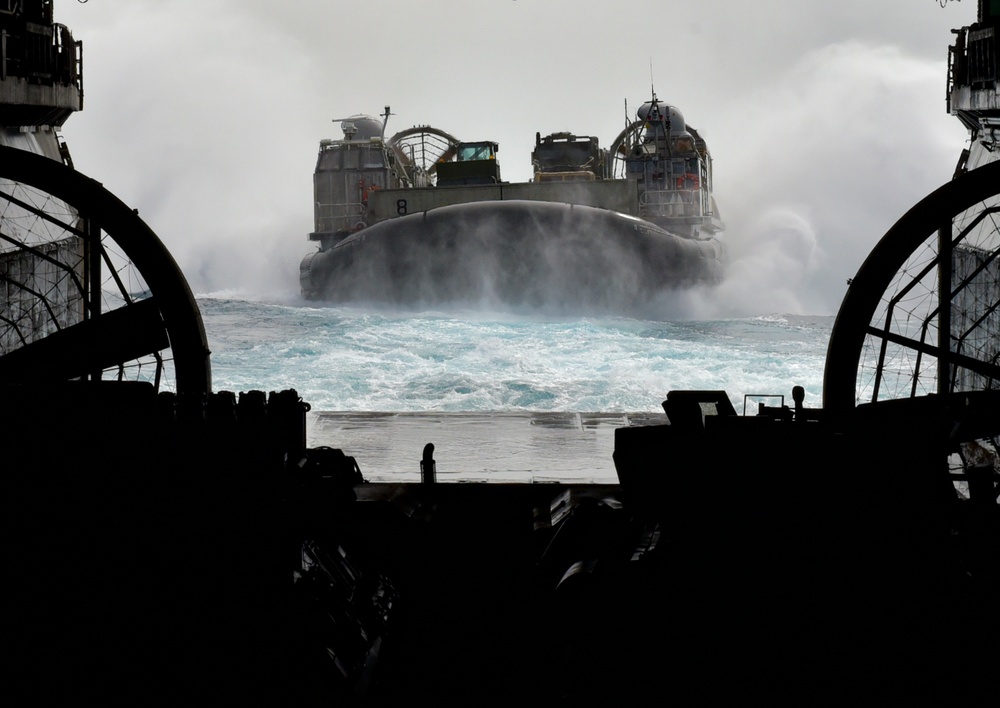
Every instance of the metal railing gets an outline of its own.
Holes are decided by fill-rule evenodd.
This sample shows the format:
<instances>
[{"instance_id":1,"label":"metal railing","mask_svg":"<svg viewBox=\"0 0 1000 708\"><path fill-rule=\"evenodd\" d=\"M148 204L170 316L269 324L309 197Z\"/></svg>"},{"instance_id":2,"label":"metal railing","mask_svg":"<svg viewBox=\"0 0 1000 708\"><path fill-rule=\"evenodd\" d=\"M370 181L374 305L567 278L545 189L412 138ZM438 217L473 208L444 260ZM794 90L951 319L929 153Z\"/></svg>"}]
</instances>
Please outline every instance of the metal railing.
<instances>
[{"instance_id":1,"label":"metal railing","mask_svg":"<svg viewBox=\"0 0 1000 708\"><path fill-rule=\"evenodd\" d=\"M956 40L954 45L949 46L946 97L948 111L951 112L951 95L956 86L969 86L975 88L984 88L1000 80L1000 40L995 27L985 27L980 29L965 28L956 31Z\"/></svg>"}]
</instances>

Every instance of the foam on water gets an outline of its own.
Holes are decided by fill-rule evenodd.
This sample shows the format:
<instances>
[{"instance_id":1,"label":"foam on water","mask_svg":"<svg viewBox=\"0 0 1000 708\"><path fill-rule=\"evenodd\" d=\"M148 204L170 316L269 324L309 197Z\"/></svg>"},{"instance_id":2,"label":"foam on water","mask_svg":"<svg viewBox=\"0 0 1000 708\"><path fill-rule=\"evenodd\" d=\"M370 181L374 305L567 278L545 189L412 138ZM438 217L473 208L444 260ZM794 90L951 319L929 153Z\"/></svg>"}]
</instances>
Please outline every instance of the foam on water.
<instances>
[{"instance_id":1,"label":"foam on water","mask_svg":"<svg viewBox=\"0 0 1000 708\"><path fill-rule=\"evenodd\" d=\"M473 310L461 312L393 312L351 307L320 307L257 301L219 294L199 298L212 352L214 389L237 391L294 389L318 411L656 411L669 389L726 389L740 411L744 394L774 393L789 396L793 385L805 387L807 406L820 406L824 357L833 317L769 316L725 320L660 322L625 318L562 318Z\"/></svg>"}]
</instances>

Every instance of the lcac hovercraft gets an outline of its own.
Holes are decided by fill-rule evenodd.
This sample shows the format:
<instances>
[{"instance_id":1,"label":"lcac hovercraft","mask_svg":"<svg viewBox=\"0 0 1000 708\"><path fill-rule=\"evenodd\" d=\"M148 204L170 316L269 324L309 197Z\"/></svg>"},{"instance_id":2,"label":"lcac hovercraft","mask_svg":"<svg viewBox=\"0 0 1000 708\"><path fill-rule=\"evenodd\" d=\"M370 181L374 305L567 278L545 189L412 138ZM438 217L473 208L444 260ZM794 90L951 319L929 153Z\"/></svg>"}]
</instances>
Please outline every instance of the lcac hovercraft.
<instances>
[{"instance_id":1,"label":"lcac hovercraft","mask_svg":"<svg viewBox=\"0 0 1000 708\"><path fill-rule=\"evenodd\" d=\"M712 194L712 161L706 143L676 109L652 96L606 150L596 138L565 133L537 134L532 159L533 180L523 184L502 181L495 141L465 142L429 125L408 129L385 139L388 106L381 119L360 114L341 121L343 139L322 141L314 177L315 230L310 236L320 247L300 263L300 287L305 298L345 302L381 302L405 305L488 301L513 306L546 306L583 311L630 312L667 290L720 281L724 269L722 225Z\"/></svg>"}]
</instances>

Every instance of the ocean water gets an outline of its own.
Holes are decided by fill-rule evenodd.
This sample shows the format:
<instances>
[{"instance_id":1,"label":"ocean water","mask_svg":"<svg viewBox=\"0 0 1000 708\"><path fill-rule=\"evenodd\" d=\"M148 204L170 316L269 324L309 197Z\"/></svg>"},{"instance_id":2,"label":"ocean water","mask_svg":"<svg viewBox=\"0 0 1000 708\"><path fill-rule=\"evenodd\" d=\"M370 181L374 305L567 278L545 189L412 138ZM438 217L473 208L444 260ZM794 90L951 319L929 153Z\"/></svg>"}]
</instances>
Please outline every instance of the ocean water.
<instances>
[{"instance_id":1,"label":"ocean water","mask_svg":"<svg viewBox=\"0 0 1000 708\"><path fill-rule=\"evenodd\" d=\"M782 394L789 400L793 385L804 386L807 406L820 406L825 353L834 317L769 314L747 318L706 321L655 321L615 317L562 317L473 309L454 311L399 311L214 295L198 297L212 352L213 389L234 391L295 389L314 411L451 412L655 412L670 389L724 389L740 412L747 394Z\"/></svg>"},{"instance_id":2,"label":"ocean water","mask_svg":"<svg viewBox=\"0 0 1000 708\"><path fill-rule=\"evenodd\" d=\"M820 407L824 357L834 318L774 314L735 319L658 321L618 317L557 316L476 309L444 311L402 311L217 295L198 298L212 351L213 389L234 391L295 389L312 410L307 416L307 445L336 447L355 457L369 481L417 481L424 444L434 443L438 478L447 481L616 483L614 430L624 425L665 423L661 403L671 389L725 389L737 410L743 412L745 396L782 395L790 405L792 386L803 385L808 407ZM756 414L756 399L751 398L745 411Z\"/></svg>"}]
</instances>

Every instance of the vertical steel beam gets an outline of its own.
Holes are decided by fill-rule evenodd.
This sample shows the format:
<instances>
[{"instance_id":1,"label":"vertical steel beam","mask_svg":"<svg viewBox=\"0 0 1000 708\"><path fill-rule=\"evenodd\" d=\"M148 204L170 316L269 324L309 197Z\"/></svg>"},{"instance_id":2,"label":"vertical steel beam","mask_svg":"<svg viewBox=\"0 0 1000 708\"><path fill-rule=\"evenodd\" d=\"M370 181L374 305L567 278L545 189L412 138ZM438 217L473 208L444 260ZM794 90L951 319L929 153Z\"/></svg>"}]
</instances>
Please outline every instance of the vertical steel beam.
<instances>
[{"instance_id":1,"label":"vertical steel beam","mask_svg":"<svg viewBox=\"0 0 1000 708\"><path fill-rule=\"evenodd\" d=\"M937 393L941 395L949 394L951 387L951 358L952 348L951 325L951 303L953 264L952 243L952 223L939 227L938 234L938 327Z\"/></svg>"},{"instance_id":2,"label":"vertical steel beam","mask_svg":"<svg viewBox=\"0 0 1000 708\"><path fill-rule=\"evenodd\" d=\"M89 302L89 319L99 319L102 313L102 265L101 242L100 236L101 230L92 217L86 215L84 224L85 277L86 296ZM100 380L102 373L100 369L90 371L89 378L92 380Z\"/></svg>"}]
</instances>

